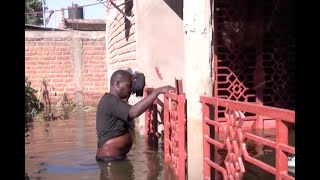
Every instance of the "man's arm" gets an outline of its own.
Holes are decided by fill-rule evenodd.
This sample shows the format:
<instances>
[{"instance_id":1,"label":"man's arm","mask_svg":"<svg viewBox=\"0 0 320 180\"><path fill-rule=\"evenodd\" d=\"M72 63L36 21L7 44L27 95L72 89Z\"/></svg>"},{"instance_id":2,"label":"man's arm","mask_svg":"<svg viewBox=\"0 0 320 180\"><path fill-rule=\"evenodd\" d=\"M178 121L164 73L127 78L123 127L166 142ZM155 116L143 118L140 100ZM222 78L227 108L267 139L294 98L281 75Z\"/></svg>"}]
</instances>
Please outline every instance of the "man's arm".
<instances>
[{"instance_id":1,"label":"man's arm","mask_svg":"<svg viewBox=\"0 0 320 180\"><path fill-rule=\"evenodd\" d=\"M154 101L158 96L158 95L174 89L173 87L169 86L166 86L155 89L149 96L140 101L130 108L129 113L129 117L131 118L135 118L139 116L148 109L148 108Z\"/></svg>"}]
</instances>

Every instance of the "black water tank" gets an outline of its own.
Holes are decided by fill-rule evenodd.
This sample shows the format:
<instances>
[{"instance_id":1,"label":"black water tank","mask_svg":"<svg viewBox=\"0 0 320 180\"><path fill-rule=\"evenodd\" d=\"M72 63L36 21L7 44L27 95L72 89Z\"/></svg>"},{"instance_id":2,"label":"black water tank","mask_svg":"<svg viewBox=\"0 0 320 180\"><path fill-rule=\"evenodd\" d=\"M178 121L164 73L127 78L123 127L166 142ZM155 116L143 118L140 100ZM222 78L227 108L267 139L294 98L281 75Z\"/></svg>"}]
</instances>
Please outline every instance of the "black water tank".
<instances>
[{"instance_id":1,"label":"black water tank","mask_svg":"<svg viewBox=\"0 0 320 180\"><path fill-rule=\"evenodd\" d=\"M71 19L81 19L85 18L83 16L83 7L76 5L78 4L73 4L72 7L68 7L68 18Z\"/></svg>"}]
</instances>

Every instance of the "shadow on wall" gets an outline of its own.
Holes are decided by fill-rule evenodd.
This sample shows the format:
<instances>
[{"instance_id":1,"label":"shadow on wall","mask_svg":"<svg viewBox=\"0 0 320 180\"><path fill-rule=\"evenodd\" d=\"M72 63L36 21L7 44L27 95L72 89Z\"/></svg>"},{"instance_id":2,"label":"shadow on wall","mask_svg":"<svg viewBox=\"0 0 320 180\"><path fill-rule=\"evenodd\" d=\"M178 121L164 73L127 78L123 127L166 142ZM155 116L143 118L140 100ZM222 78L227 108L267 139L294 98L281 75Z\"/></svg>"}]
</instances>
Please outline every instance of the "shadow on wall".
<instances>
[{"instance_id":1,"label":"shadow on wall","mask_svg":"<svg viewBox=\"0 0 320 180\"><path fill-rule=\"evenodd\" d=\"M179 16L182 21L183 19L183 0L164 0L165 3Z\"/></svg>"},{"instance_id":2,"label":"shadow on wall","mask_svg":"<svg viewBox=\"0 0 320 180\"><path fill-rule=\"evenodd\" d=\"M132 23L126 18L125 19L125 33L126 41L128 41L130 34L130 28L132 27ZM132 16L133 0L130 1L125 4L125 14L130 17L131 16Z\"/></svg>"}]
</instances>

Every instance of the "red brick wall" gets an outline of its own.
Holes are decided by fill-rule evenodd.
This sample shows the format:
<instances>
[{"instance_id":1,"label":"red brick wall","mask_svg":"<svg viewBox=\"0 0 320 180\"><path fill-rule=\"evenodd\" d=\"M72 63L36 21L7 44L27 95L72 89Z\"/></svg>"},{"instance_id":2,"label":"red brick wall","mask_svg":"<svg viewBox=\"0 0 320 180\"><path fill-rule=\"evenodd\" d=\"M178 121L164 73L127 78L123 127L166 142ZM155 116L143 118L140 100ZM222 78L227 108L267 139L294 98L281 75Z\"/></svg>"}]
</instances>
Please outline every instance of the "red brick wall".
<instances>
[{"instance_id":1,"label":"red brick wall","mask_svg":"<svg viewBox=\"0 0 320 180\"><path fill-rule=\"evenodd\" d=\"M69 32L59 31L55 32L47 31L26 31L25 42L25 75L31 82L33 87L38 89L42 86L41 81L44 77L47 81L50 95L50 99L53 103L54 106L57 101L61 100L64 92L66 92L69 99L73 100L75 103L75 91L74 64L72 46L72 37L77 33L81 40L80 49L82 65L82 78L81 76L84 105L95 105L103 93L107 91L107 80L106 75L107 71L105 55L105 32Z\"/></svg>"},{"instance_id":2,"label":"red brick wall","mask_svg":"<svg viewBox=\"0 0 320 180\"><path fill-rule=\"evenodd\" d=\"M131 0L129 3L125 3L127 4L119 7L124 13L126 10L128 15L132 15L131 21L127 20L123 15L109 4L107 10L107 43L108 53L107 51L108 73L109 77L111 76L112 72L118 69L134 68L137 67L136 56L136 37L135 10L135 6ZM118 0L114 3L119 4L126 2L123 0Z\"/></svg>"},{"instance_id":3,"label":"red brick wall","mask_svg":"<svg viewBox=\"0 0 320 180\"><path fill-rule=\"evenodd\" d=\"M108 82L107 77L107 65L105 57L106 57L106 41L104 36L103 38L97 39L86 38L82 40L82 60L83 64L82 68L83 76L83 82L82 82L84 98L84 103L97 104L102 94L107 91Z\"/></svg>"}]
</instances>

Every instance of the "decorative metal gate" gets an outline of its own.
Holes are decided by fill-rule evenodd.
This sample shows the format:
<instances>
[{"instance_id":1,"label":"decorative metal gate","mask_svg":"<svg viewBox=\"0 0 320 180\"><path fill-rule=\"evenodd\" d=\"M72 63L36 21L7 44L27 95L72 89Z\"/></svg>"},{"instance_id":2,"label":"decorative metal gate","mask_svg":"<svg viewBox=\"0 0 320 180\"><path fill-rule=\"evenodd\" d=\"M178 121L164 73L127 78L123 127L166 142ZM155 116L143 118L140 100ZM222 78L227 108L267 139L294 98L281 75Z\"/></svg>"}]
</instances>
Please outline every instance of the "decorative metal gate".
<instances>
[{"instance_id":1,"label":"decorative metal gate","mask_svg":"<svg viewBox=\"0 0 320 180\"><path fill-rule=\"evenodd\" d=\"M176 92L174 93L167 92L164 96L164 145L165 163L170 165L171 170L179 180L186 180L186 159L187 155L186 146L186 132L187 128L186 123L186 113L185 109L186 105L185 93L180 93L182 85L176 81Z\"/></svg>"},{"instance_id":2,"label":"decorative metal gate","mask_svg":"<svg viewBox=\"0 0 320 180\"><path fill-rule=\"evenodd\" d=\"M187 141L187 136L186 107L186 100L185 95L182 88L182 81L176 79L175 83L176 85L176 89L174 93L168 92L164 94L163 120L164 128L164 159L166 164L171 169L166 169L166 176L168 176L170 170L174 177L179 180L186 180L186 173ZM157 100L155 100L145 113L145 137L148 144L154 147L158 146L158 121L157 117L158 113L157 108ZM145 88L144 93L144 97L148 96L154 89L152 88Z\"/></svg>"},{"instance_id":3,"label":"decorative metal gate","mask_svg":"<svg viewBox=\"0 0 320 180\"><path fill-rule=\"evenodd\" d=\"M242 179L246 170L244 164L244 160L248 163L252 164L275 176L273 177L263 177L266 179L279 179L294 180L295 178L288 173L288 154L295 155L295 147L289 144L288 139L288 123L295 124L295 112L290 110L271 107L258 105L257 104L235 101L212 97L205 96L201 96L200 100L202 104L203 124L203 141L204 145L203 149L204 153L204 158L203 163L204 167L204 179L213 179L218 180L220 179L229 180L233 179L238 180ZM263 116L267 116L275 119L276 123L276 136L275 141L255 135L249 132L243 132L241 127L245 119L244 112L248 112ZM275 153L275 163L272 165L266 163L251 156L247 149L245 142L246 138L257 143L268 146L274 149ZM212 120L210 116L212 109L209 108L213 106L214 107L220 106L226 108L225 114L224 115L227 121L226 123L221 123L216 120ZM227 149L227 154L223 160L217 156L216 157L218 149ZM212 135L212 131L217 132L218 127L221 129L222 141L217 139L215 135ZM211 153L213 151L215 152L215 156L213 160ZM255 177L254 179L261 179L259 178Z\"/></svg>"},{"instance_id":4,"label":"decorative metal gate","mask_svg":"<svg viewBox=\"0 0 320 180\"><path fill-rule=\"evenodd\" d=\"M169 166L169 169L166 169L166 179L168 178L169 170L174 176L170 178L172 178L181 180L185 180L186 178L187 143L187 132L186 99L185 94L182 88L182 80L177 80L176 78L175 83L176 87L174 93L168 92L164 94L164 103L163 101L164 107L163 117L164 129L164 159L165 163Z\"/></svg>"},{"instance_id":5,"label":"decorative metal gate","mask_svg":"<svg viewBox=\"0 0 320 180\"><path fill-rule=\"evenodd\" d=\"M151 106L146 110L145 115L145 139L148 144L149 145L153 147L158 147L158 137L159 139L158 130L158 118L157 104L157 100L155 100ZM155 89L151 88L145 88L144 91L144 97L146 97Z\"/></svg>"},{"instance_id":6,"label":"decorative metal gate","mask_svg":"<svg viewBox=\"0 0 320 180\"><path fill-rule=\"evenodd\" d=\"M225 178L232 178L240 179L244 169L241 168L241 162L236 159L242 156L249 161L253 160L244 153L245 149L241 150L241 140L246 136L241 134L238 127L234 126L235 121L230 120L229 104L224 105L216 104L224 99L239 103L245 107L246 103L256 105L264 105L293 110L295 109L295 77L294 73L295 69L295 13L296 9L295 5L295 1L287 0L232 0L228 1L220 0L212 0L214 24L214 70L215 76L214 93L215 103L209 103L214 105L213 117L209 118L207 114L204 118L204 135L212 139L204 139L204 157L214 156L215 165L204 158L204 168L212 165L216 170L221 172ZM236 107L233 112L240 109L244 114L245 120L254 120L253 129L262 129L265 118L270 118L276 121L276 125L283 127L283 122L273 116L266 116L265 113L246 110ZM275 169L268 167L264 169L278 176L285 177L292 179L286 175L279 173L279 169L287 168L284 164L286 160L282 151L285 149L294 154L294 149L286 147L282 149L276 149L281 162L279 166ZM219 148L228 148L227 158L223 159L216 150ZM219 136L225 134L229 136L222 140L225 142L218 144ZM221 168L218 164L224 161L227 169ZM240 144L228 144L228 138L231 143L232 139ZM227 162L234 162L234 167L229 166ZM206 169L204 177L208 177L208 169ZM208 144L213 144L218 147L214 149ZM274 146L274 143L267 142L267 144ZM209 128L208 125L215 125L215 127ZM288 131L284 127L283 133ZM283 141L283 136L279 139L279 141ZM202 113L208 113L207 109ZM290 122L294 121L290 116ZM242 104L239 102L247 102Z\"/></svg>"},{"instance_id":7,"label":"decorative metal gate","mask_svg":"<svg viewBox=\"0 0 320 180\"><path fill-rule=\"evenodd\" d=\"M245 102L254 102L258 104L265 105L294 110L295 98L295 75L294 77L295 66L295 1L287 0L232 0L228 1L222 0L214 0L213 7L215 33L214 40L214 70L216 79L214 89L214 97L216 97ZM220 108L215 113L215 118L223 118L224 108ZM249 117L250 113L245 115Z\"/></svg>"}]
</instances>

